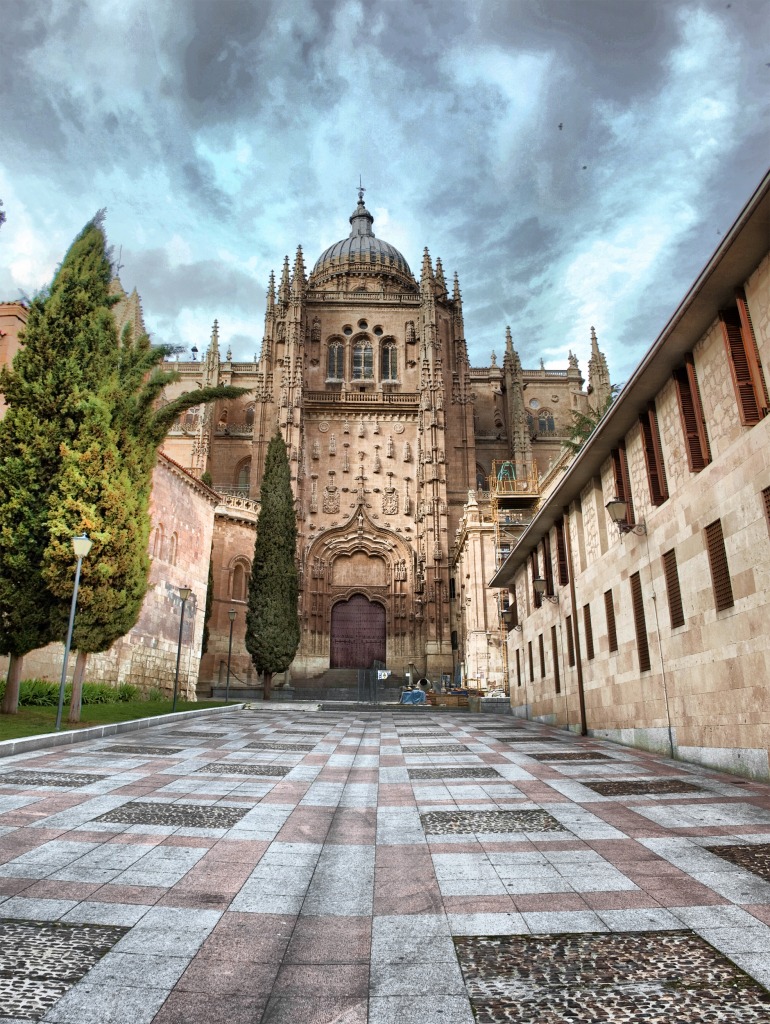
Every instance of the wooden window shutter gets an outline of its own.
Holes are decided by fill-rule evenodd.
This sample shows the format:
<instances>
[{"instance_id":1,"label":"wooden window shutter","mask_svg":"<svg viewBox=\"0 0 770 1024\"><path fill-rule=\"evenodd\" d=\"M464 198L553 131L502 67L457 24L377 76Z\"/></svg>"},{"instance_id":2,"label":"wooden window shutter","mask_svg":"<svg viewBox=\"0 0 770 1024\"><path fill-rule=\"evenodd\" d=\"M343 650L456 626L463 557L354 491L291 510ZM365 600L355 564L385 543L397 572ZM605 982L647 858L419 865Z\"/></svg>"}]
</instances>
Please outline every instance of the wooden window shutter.
<instances>
[{"instance_id":1,"label":"wooden window shutter","mask_svg":"<svg viewBox=\"0 0 770 1024\"><path fill-rule=\"evenodd\" d=\"M540 674L541 678L545 678L546 673L545 658L543 633L540 633L538 637L540 667Z\"/></svg>"},{"instance_id":2,"label":"wooden window shutter","mask_svg":"<svg viewBox=\"0 0 770 1024\"><path fill-rule=\"evenodd\" d=\"M543 548L544 576L546 583L546 594L552 596L554 593L553 567L551 554L550 537L547 533L543 539Z\"/></svg>"},{"instance_id":3,"label":"wooden window shutter","mask_svg":"<svg viewBox=\"0 0 770 1024\"><path fill-rule=\"evenodd\" d=\"M651 666L643 598L640 576L638 572L631 575L630 581L635 628L640 671L649 671Z\"/></svg>"},{"instance_id":4,"label":"wooden window shutter","mask_svg":"<svg viewBox=\"0 0 770 1024\"><path fill-rule=\"evenodd\" d=\"M566 586L569 582L564 526L564 519L560 519L555 522L556 535L558 578L559 586Z\"/></svg>"},{"instance_id":5,"label":"wooden window shutter","mask_svg":"<svg viewBox=\"0 0 770 1024\"><path fill-rule=\"evenodd\" d=\"M769 530L770 530L770 487L766 487L762 492L764 510Z\"/></svg>"},{"instance_id":6,"label":"wooden window shutter","mask_svg":"<svg viewBox=\"0 0 770 1024\"><path fill-rule=\"evenodd\" d=\"M565 619L565 627L567 638L568 665L571 667L575 667L575 649L571 615L567 615Z\"/></svg>"},{"instance_id":7,"label":"wooden window shutter","mask_svg":"<svg viewBox=\"0 0 770 1024\"><path fill-rule=\"evenodd\" d=\"M642 431L644 453L651 499L652 503L657 506L663 504L668 497L668 491L657 419L656 410L654 403L649 403L647 409L640 416L640 423Z\"/></svg>"},{"instance_id":8,"label":"wooden window shutter","mask_svg":"<svg viewBox=\"0 0 770 1024\"><path fill-rule=\"evenodd\" d=\"M532 641L528 641L529 676L530 682L534 682L534 667L533 654Z\"/></svg>"},{"instance_id":9,"label":"wooden window shutter","mask_svg":"<svg viewBox=\"0 0 770 1024\"><path fill-rule=\"evenodd\" d=\"M734 601L722 529L721 520L717 520L705 527L706 541L716 608L719 612L734 606Z\"/></svg>"},{"instance_id":10,"label":"wooden window shutter","mask_svg":"<svg viewBox=\"0 0 770 1024\"><path fill-rule=\"evenodd\" d=\"M604 595L605 608L607 627L607 632L610 652L616 652L618 648L616 625L612 590L608 590Z\"/></svg>"},{"instance_id":11,"label":"wooden window shutter","mask_svg":"<svg viewBox=\"0 0 770 1024\"><path fill-rule=\"evenodd\" d=\"M539 578L539 568L537 551L533 551L531 555L531 563L532 579ZM533 584L533 597L534 607L539 609L542 605L542 596L535 590Z\"/></svg>"},{"instance_id":12,"label":"wooden window shutter","mask_svg":"<svg viewBox=\"0 0 770 1024\"><path fill-rule=\"evenodd\" d=\"M521 687L522 685L521 661L520 657L521 651L517 648L515 652L516 658L517 687Z\"/></svg>"},{"instance_id":13,"label":"wooden window shutter","mask_svg":"<svg viewBox=\"0 0 770 1024\"><path fill-rule=\"evenodd\" d=\"M757 344L749 309L744 290L736 289L736 299L742 330L747 352L747 356L755 383L761 412L763 416L768 415L768 407L770 403L766 382Z\"/></svg>"},{"instance_id":14,"label":"wooden window shutter","mask_svg":"<svg viewBox=\"0 0 770 1024\"><path fill-rule=\"evenodd\" d=\"M635 519L626 451L624 444L611 451L615 485L615 496L626 503L627 507L624 523L631 525L635 524Z\"/></svg>"},{"instance_id":15,"label":"wooden window shutter","mask_svg":"<svg viewBox=\"0 0 770 1024\"><path fill-rule=\"evenodd\" d=\"M759 422L763 415L762 407L761 386L757 388L759 382L757 378L756 359L750 357L750 351L753 346L753 339L745 337L742 329L741 318L737 307L720 311L719 316L726 351L737 398L741 423L745 425L753 425Z\"/></svg>"},{"instance_id":16,"label":"wooden window shutter","mask_svg":"<svg viewBox=\"0 0 770 1024\"><path fill-rule=\"evenodd\" d=\"M583 608L584 628L586 639L586 650L587 660L593 660L595 656L590 604L586 604Z\"/></svg>"},{"instance_id":17,"label":"wooden window shutter","mask_svg":"<svg viewBox=\"0 0 770 1024\"><path fill-rule=\"evenodd\" d=\"M555 691L558 695L561 691L557 641L557 629L554 624L551 628L552 654L553 658L554 672Z\"/></svg>"},{"instance_id":18,"label":"wooden window shutter","mask_svg":"<svg viewBox=\"0 0 770 1024\"><path fill-rule=\"evenodd\" d=\"M672 629L684 625L685 621L683 609L679 577L675 551L673 549L663 554L663 561L665 581L671 625Z\"/></svg>"},{"instance_id":19,"label":"wooden window shutter","mask_svg":"<svg viewBox=\"0 0 770 1024\"><path fill-rule=\"evenodd\" d=\"M688 455L688 462L691 472L699 472L712 461L692 354L688 354L685 358L684 366L677 369L673 374L676 385L680 414Z\"/></svg>"}]
</instances>

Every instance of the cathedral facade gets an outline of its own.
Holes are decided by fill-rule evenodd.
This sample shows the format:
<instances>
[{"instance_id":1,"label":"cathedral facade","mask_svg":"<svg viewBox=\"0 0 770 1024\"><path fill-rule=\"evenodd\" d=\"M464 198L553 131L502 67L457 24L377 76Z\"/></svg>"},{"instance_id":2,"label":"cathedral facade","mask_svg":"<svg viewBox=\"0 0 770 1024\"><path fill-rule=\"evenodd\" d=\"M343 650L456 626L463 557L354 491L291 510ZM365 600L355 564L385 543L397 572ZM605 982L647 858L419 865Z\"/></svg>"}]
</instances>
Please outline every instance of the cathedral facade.
<instances>
[{"instance_id":1,"label":"cathedral facade","mask_svg":"<svg viewBox=\"0 0 770 1024\"><path fill-rule=\"evenodd\" d=\"M447 283L441 261L424 251L418 277L398 249L376 237L361 189L348 236L326 249L307 273L301 248L268 285L263 346L255 362L234 362L229 351L222 352L217 324L202 358L169 364L180 373L179 390L225 382L249 389L240 399L189 411L173 428L163 446L165 454L219 494L212 552L214 600L208 653L201 660L201 687L220 681L229 641L229 611L236 610L232 665L237 680L256 683L243 643L246 596L262 475L269 439L279 429L287 446L298 519L301 641L291 672L294 685L323 683L330 673L382 664L394 673L476 678L483 685L505 684L502 654L489 660L490 644L478 640L482 633L495 639L490 648L500 649L501 610L485 585L539 499L544 481L564 457L562 443L573 427L573 413L600 406L609 392L607 366L594 338L588 390L574 356L564 370L522 368L510 329L505 333L502 363L474 369L469 363L459 282ZM469 500L486 562L472 578L465 542ZM499 504L500 489L522 500ZM484 653L486 669L480 670L473 660Z\"/></svg>"}]
</instances>

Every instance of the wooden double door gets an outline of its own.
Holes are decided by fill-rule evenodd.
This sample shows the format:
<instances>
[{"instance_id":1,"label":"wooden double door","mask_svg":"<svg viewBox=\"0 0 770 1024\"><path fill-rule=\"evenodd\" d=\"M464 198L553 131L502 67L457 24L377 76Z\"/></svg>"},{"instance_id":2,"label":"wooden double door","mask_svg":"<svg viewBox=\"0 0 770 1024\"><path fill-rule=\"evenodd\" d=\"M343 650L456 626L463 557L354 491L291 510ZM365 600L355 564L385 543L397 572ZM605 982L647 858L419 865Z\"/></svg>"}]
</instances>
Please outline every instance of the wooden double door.
<instances>
[{"instance_id":1,"label":"wooden double door","mask_svg":"<svg viewBox=\"0 0 770 1024\"><path fill-rule=\"evenodd\" d=\"M386 612L384 607L360 594L355 594L347 601L339 602L333 606L331 620L331 645L330 668L370 669L374 661L386 662Z\"/></svg>"}]
</instances>

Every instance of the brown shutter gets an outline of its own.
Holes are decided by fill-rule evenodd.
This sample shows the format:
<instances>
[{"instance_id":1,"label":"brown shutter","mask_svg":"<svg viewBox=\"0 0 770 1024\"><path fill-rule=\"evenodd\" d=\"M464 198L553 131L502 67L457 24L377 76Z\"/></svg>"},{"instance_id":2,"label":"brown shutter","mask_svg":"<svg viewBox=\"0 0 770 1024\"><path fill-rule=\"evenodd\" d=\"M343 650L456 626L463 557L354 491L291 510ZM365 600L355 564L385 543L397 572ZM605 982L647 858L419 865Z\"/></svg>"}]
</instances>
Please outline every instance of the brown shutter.
<instances>
[{"instance_id":1,"label":"brown shutter","mask_svg":"<svg viewBox=\"0 0 770 1024\"><path fill-rule=\"evenodd\" d=\"M617 449L612 449L611 453L614 475L616 497L625 502L627 506L626 515L623 522L630 526L635 523L635 517L629 477L627 457L625 445L621 444Z\"/></svg>"},{"instance_id":2,"label":"brown shutter","mask_svg":"<svg viewBox=\"0 0 770 1024\"><path fill-rule=\"evenodd\" d=\"M610 652L616 652L618 647L614 606L612 590L608 590L604 595L605 608L607 627L607 632Z\"/></svg>"},{"instance_id":3,"label":"brown shutter","mask_svg":"<svg viewBox=\"0 0 770 1024\"><path fill-rule=\"evenodd\" d=\"M586 648L587 660L593 660L595 655L594 648L594 640L593 636L591 615L590 608L590 603L583 606L584 630L586 638Z\"/></svg>"},{"instance_id":4,"label":"brown shutter","mask_svg":"<svg viewBox=\"0 0 770 1024\"><path fill-rule=\"evenodd\" d=\"M668 491L657 419L656 410L654 403L649 403L648 407L640 416L644 452L651 498L652 503L657 506L662 504L668 497Z\"/></svg>"},{"instance_id":5,"label":"brown shutter","mask_svg":"<svg viewBox=\"0 0 770 1024\"><path fill-rule=\"evenodd\" d=\"M767 387L749 309L743 289L736 289L736 298L742 333L744 338L747 358L755 384L755 389L761 412L763 416L768 415L768 408L770 404Z\"/></svg>"},{"instance_id":6,"label":"brown shutter","mask_svg":"<svg viewBox=\"0 0 770 1024\"><path fill-rule=\"evenodd\" d=\"M532 641L528 641L529 676L530 682L534 682L534 667L533 654Z\"/></svg>"},{"instance_id":7,"label":"brown shutter","mask_svg":"<svg viewBox=\"0 0 770 1024\"><path fill-rule=\"evenodd\" d=\"M533 551L531 554L531 563L532 579L539 578L539 568L537 551ZM535 590L533 584L533 600L535 608L540 608L542 604L542 596Z\"/></svg>"},{"instance_id":8,"label":"brown shutter","mask_svg":"<svg viewBox=\"0 0 770 1024\"><path fill-rule=\"evenodd\" d=\"M640 576L638 572L631 575L630 581L635 628L640 671L649 671L651 667L649 648L647 633L642 590Z\"/></svg>"},{"instance_id":9,"label":"brown shutter","mask_svg":"<svg viewBox=\"0 0 770 1024\"><path fill-rule=\"evenodd\" d=\"M546 594L552 596L554 595L553 569L550 542L550 535L546 534L543 539L543 548L544 576L546 583Z\"/></svg>"},{"instance_id":10,"label":"brown shutter","mask_svg":"<svg viewBox=\"0 0 770 1024\"><path fill-rule=\"evenodd\" d=\"M665 581L671 625L672 629L682 626L685 622L677 564L675 551L673 549L663 554L663 561Z\"/></svg>"},{"instance_id":11,"label":"brown shutter","mask_svg":"<svg viewBox=\"0 0 770 1024\"><path fill-rule=\"evenodd\" d=\"M770 529L770 487L766 487L762 492L763 504L769 531Z\"/></svg>"},{"instance_id":12,"label":"brown shutter","mask_svg":"<svg viewBox=\"0 0 770 1024\"><path fill-rule=\"evenodd\" d=\"M567 637L568 659L568 664L571 668L575 666L575 649L571 615L567 615L565 621L565 628Z\"/></svg>"},{"instance_id":13,"label":"brown shutter","mask_svg":"<svg viewBox=\"0 0 770 1024\"><path fill-rule=\"evenodd\" d=\"M521 651L517 648L515 652L516 658L517 687L521 687L522 685L521 661L520 657Z\"/></svg>"},{"instance_id":14,"label":"brown shutter","mask_svg":"<svg viewBox=\"0 0 770 1024\"><path fill-rule=\"evenodd\" d=\"M683 432L685 437L688 455L688 462L691 472L699 472L712 460L692 354L687 354L684 366L677 369L673 374L676 386Z\"/></svg>"},{"instance_id":15,"label":"brown shutter","mask_svg":"<svg viewBox=\"0 0 770 1024\"><path fill-rule=\"evenodd\" d=\"M715 604L718 611L733 607L734 602L723 534L721 520L717 520L705 527L706 541L709 560Z\"/></svg>"},{"instance_id":16,"label":"brown shutter","mask_svg":"<svg viewBox=\"0 0 770 1024\"><path fill-rule=\"evenodd\" d=\"M541 678L545 678L546 672L544 646L544 640L543 633L540 633L538 637L540 666L540 674Z\"/></svg>"},{"instance_id":17,"label":"brown shutter","mask_svg":"<svg viewBox=\"0 0 770 1024\"><path fill-rule=\"evenodd\" d=\"M761 400L757 392L748 355L748 347L742 332L740 316L737 307L720 311L719 316L726 350L728 354L728 361L738 402L741 423L745 425L754 425L761 419L760 404Z\"/></svg>"},{"instance_id":18,"label":"brown shutter","mask_svg":"<svg viewBox=\"0 0 770 1024\"><path fill-rule=\"evenodd\" d=\"M554 670L555 691L558 695L561 689L557 642L557 629L554 624L551 628L551 632L552 650Z\"/></svg>"},{"instance_id":19,"label":"brown shutter","mask_svg":"<svg viewBox=\"0 0 770 1024\"><path fill-rule=\"evenodd\" d=\"M569 583L567 558L564 528L564 523L563 519L558 519L555 524L556 531L558 578L560 586L565 586Z\"/></svg>"}]
</instances>

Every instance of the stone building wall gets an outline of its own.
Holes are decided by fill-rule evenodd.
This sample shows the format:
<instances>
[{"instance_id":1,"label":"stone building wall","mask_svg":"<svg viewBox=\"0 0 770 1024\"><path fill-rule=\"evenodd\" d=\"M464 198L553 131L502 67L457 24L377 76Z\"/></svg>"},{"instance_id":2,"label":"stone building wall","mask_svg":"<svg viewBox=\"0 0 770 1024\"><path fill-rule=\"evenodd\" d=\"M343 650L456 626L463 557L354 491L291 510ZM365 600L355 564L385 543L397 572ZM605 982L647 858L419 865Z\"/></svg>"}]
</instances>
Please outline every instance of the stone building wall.
<instances>
[{"instance_id":1,"label":"stone building wall","mask_svg":"<svg viewBox=\"0 0 770 1024\"><path fill-rule=\"evenodd\" d=\"M624 431L613 433L610 417L598 452L626 443L638 531L621 533L603 508L615 490L611 459L605 457L598 468L601 487L590 481L571 492L570 471L566 475L557 501L569 510L573 555L575 604L568 586L558 588L557 601L526 611L520 597L522 588L530 585L526 534L500 575L516 589L523 631L508 633L509 663L515 672L517 650L524 677L522 688L511 682L513 712L573 729L581 729L577 664L568 666L567 623L578 625L587 732L762 779L770 777L768 754L770 747L770 535L770 416L753 425L743 425L717 313L734 289L744 285L760 353L770 356L770 260L759 252L745 281L706 278L697 295L699 312L710 302L713 319L695 335L688 331L686 315L672 320L678 326L655 344L655 358L674 370L687 351L693 351L713 460L698 473L690 472L675 386L668 372L655 391L644 393L642 380L632 378L615 411ZM640 411L655 401L669 496L660 506L652 503L637 415L624 412L620 402ZM718 611L705 528L720 520L733 602ZM685 623L673 625L664 561L674 552ZM612 652L604 598L611 591L618 648ZM550 639L553 625L559 638L560 693L554 675ZM586 551L585 565L576 553L577 505L581 511ZM589 656L583 607L590 607L594 655ZM546 676L541 679L538 653L541 634L546 652ZM634 610L633 580L638 575L641 600ZM530 680L528 657L530 643L534 652L534 681ZM601 524L606 532L606 553L597 541ZM532 537L543 536L536 518Z\"/></svg>"}]
</instances>

